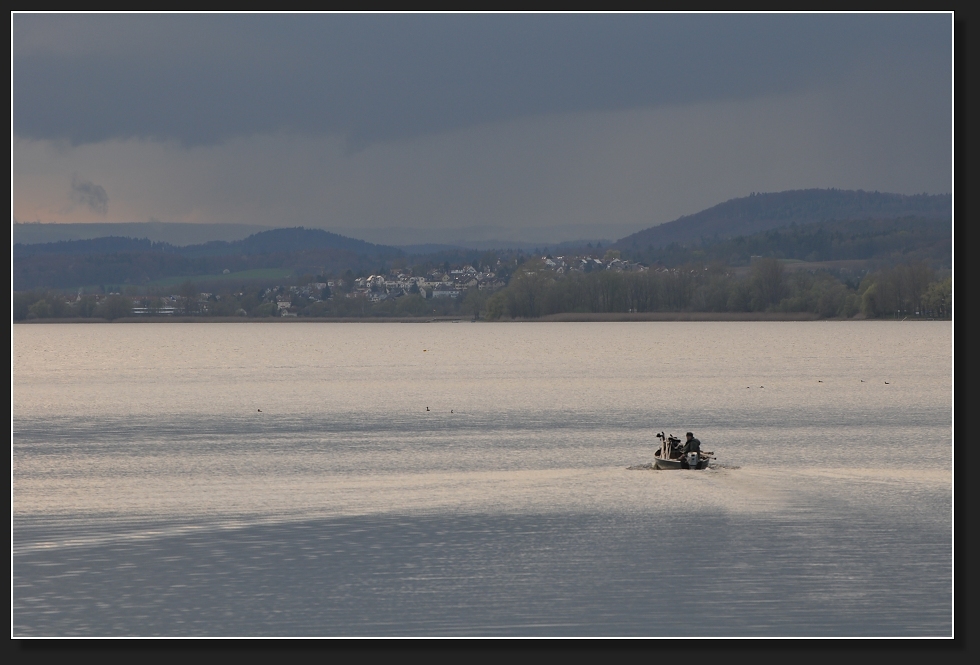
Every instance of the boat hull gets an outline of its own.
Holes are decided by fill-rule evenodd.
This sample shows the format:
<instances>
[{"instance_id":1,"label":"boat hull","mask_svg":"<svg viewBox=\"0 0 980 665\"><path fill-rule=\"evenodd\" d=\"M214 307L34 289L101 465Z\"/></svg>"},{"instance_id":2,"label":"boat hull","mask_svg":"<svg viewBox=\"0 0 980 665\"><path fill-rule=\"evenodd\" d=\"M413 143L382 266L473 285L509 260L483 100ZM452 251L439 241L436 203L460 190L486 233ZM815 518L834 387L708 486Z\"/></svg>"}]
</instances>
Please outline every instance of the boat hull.
<instances>
[{"instance_id":1,"label":"boat hull","mask_svg":"<svg viewBox=\"0 0 980 665\"><path fill-rule=\"evenodd\" d=\"M700 456L694 465L689 464L687 456L679 458L671 459L663 459L655 456L654 465L656 469L665 470L694 469L706 469L709 465L709 458Z\"/></svg>"}]
</instances>

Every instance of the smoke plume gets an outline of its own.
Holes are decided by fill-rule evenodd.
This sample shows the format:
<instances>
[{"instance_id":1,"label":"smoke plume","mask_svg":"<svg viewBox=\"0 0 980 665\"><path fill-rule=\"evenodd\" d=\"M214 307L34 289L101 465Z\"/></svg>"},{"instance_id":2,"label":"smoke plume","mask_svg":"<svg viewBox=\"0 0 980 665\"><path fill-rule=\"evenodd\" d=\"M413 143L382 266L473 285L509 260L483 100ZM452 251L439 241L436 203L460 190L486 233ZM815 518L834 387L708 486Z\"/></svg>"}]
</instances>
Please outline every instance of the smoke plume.
<instances>
[{"instance_id":1,"label":"smoke plume","mask_svg":"<svg viewBox=\"0 0 980 665\"><path fill-rule=\"evenodd\" d=\"M71 187L72 190L71 195L72 200L78 203L86 205L93 211L102 215L106 215L108 208L108 196L104 188L89 181L79 179L77 175L73 175Z\"/></svg>"}]
</instances>

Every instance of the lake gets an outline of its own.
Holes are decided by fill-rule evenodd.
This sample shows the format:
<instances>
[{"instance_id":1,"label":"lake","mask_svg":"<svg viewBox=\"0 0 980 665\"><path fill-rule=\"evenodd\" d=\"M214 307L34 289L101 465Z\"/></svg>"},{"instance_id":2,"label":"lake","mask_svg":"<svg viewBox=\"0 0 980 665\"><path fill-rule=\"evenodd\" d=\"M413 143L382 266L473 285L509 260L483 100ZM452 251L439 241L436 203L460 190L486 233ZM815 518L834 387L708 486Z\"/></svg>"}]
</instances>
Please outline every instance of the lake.
<instances>
[{"instance_id":1,"label":"lake","mask_svg":"<svg viewBox=\"0 0 980 665\"><path fill-rule=\"evenodd\" d=\"M949 322L812 321L808 322L455 323L179 323L14 325L12 429L13 493L12 635L388 636L950 636L952 632L952 328ZM690 429L716 457L714 468L702 471L649 471L660 430L682 437Z\"/></svg>"}]
</instances>

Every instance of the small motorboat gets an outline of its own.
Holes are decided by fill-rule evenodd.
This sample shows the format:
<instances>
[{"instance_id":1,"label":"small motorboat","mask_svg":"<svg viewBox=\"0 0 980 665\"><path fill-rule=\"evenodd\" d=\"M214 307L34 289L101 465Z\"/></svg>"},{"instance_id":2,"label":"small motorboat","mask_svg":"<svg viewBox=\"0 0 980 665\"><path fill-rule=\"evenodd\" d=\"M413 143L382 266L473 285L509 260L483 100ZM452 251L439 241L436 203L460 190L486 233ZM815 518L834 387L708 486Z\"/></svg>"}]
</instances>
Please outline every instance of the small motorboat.
<instances>
[{"instance_id":1,"label":"small motorboat","mask_svg":"<svg viewBox=\"0 0 980 665\"><path fill-rule=\"evenodd\" d=\"M667 436L662 432L657 434L657 438L661 439L661 446L654 454L654 468L662 470L687 469L707 469L710 462L714 457L714 452L685 451L681 440L671 435Z\"/></svg>"}]
</instances>

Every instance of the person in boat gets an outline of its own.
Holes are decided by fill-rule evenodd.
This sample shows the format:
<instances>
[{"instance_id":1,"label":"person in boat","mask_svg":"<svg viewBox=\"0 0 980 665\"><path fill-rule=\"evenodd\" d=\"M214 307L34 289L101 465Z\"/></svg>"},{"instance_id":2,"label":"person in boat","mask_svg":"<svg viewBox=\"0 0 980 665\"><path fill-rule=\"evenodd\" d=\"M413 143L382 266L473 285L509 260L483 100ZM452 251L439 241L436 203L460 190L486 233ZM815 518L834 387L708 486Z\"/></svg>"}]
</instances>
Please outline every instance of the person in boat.
<instances>
[{"instance_id":1,"label":"person in boat","mask_svg":"<svg viewBox=\"0 0 980 665\"><path fill-rule=\"evenodd\" d=\"M685 454L689 452L694 452L701 453L701 442L696 438L692 432L686 432L686 441L681 449L681 453Z\"/></svg>"}]
</instances>

